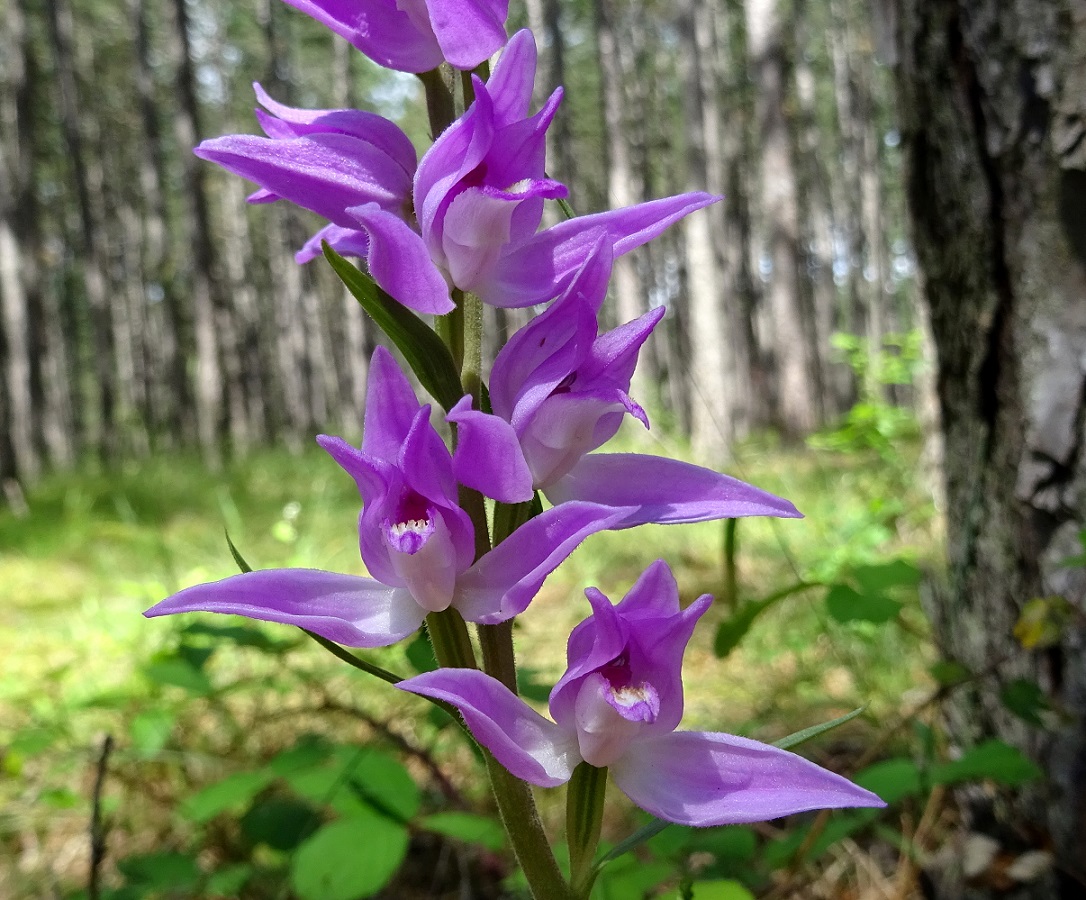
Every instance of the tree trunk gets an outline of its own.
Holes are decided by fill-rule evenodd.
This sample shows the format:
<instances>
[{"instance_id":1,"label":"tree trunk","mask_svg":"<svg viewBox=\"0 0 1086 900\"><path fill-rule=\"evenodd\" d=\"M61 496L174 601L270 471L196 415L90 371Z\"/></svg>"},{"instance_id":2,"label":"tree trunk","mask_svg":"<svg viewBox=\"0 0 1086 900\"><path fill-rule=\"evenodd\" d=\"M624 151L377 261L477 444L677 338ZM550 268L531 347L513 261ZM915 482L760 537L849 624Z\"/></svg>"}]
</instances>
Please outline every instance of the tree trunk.
<instances>
[{"instance_id":1,"label":"tree trunk","mask_svg":"<svg viewBox=\"0 0 1086 900\"><path fill-rule=\"evenodd\" d=\"M218 465L221 460L220 440L223 415L223 390L216 320L216 263L205 177L206 164L189 152L202 135L192 47L189 36L189 21L185 0L173 0L174 20L179 49L177 84L179 101L174 116L176 139L180 146L186 198L188 203L188 229L193 255L190 276L191 303L193 311L195 346L195 391L197 435L202 450L209 464Z\"/></svg>"},{"instance_id":2,"label":"tree trunk","mask_svg":"<svg viewBox=\"0 0 1086 900\"><path fill-rule=\"evenodd\" d=\"M786 105L788 65L778 0L750 0L746 3L747 47L756 90L755 109L755 131L760 160L761 215L767 254L771 269L766 290L778 376L777 405L781 427L787 436L800 437L812 431L822 420L821 397L815 351L813 314L800 291L799 213L796 177Z\"/></svg>"},{"instance_id":3,"label":"tree trunk","mask_svg":"<svg viewBox=\"0 0 1086 900\"><path fill-rule=\"evenodd\" d=\"M101 227L103 210L101 172L98 162L86 153L78 88L75 72L74 27L71 9L65 0L48 0L46 7L59 92L61 124L75 195L79 227L79 245L78 262L85 291L92 335L93 413L88 422L89 442L105 460L115 460L118 451L117 410L117 389L115 367L115 345L108 294L105 257Z\"/></svg>"},{"instance_id":4,"label":"tree trunk","mask_svg":"<svg viewBox=\"0 0 1086 900\"><path fill-rule=\"evenodd\" d=\"M712 232L722 230L722 217L715 207L700 211L685 222L687 291L689 299L688 331L690 346L688 379L691 415L691 442L700 457L714 465L727 460L734 434L732 409L734 360L725 326L723 278ZM705 188L720 193L723 171L718 118L715 113L715 84L711 64L713 9L700 0L688 0L680 5L680 26L685 51L680 62L683 87L688 189Z\"/></svg>"},{"instance_id":5,"label":"tree trunk","mask_svg":"<svg viewBox=\"0 0 1086 900\"><path fill-rule=\"evenodd\" d=\"M938 392L945 438L949 574L947 587L934 598L932 614L940 644L973 671L992 673L962 691L950 722L954 739L964 745L994 734L1024 749L1045 769L1046 783L994 801L985 791L961 794L970 829L989 831L1010 855L1034 847L1053 847L1058 868L1000 897L1082 897L1086 876L1086 638L1083 615L1086 569L1062 562L1082 549L1078 541L1086 513L1086 457L1082 445L1086 403L1086 20L1082 0L902 0L898 46L900 103L907 156L907 189L938 361ZM1026 603L1035 597L1064 597L1072 611L1056 624L1050 642L1025 648L1012 633ZM1043 728L1027 726L1000 703L1001 688L1020 677L1036 682L1057 714ZM989 897L983 888L965 884L942 872L942 897Z\"/></svg>"},{"instance_id":6,"label":"tree trunk","mask_svg":"<svg viewBox=\"0 0 1086 900\"><path fill-rule=\"evenodd\" d=\"M0 146L0 384L4 385L0 393L0 482L17 478L29 479L37 474L41 462L34 436L32 369L29 310L35 292L27 288L28 276L27 267L35 264L32 247L20 239L35 222L30 159L33 143L28 132L33 126L27 92L32 91L30 47L25 20L18 3L8 2L3 25L11 45L19 50L0 61L0 126L3 132L16 138L7 146Z\"/></svg>"}]
</instances>

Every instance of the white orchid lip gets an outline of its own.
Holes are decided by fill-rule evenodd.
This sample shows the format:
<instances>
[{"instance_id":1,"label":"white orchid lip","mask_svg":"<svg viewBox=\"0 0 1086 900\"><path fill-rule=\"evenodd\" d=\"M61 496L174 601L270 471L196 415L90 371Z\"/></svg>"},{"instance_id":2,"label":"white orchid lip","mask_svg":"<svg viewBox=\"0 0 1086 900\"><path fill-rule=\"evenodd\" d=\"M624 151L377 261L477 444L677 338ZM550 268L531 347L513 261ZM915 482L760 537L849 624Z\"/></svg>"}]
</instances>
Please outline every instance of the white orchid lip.
<instances>
[{"instance_id":1,"label":"white orchid lip","mask_svg":"<svg viewBox=\"0 0 1086 900\"><path fill-rule=\"evenodd\" d=\"M616 688L612 687L606 696L609 703L622 717L630 721L651 723L655 720L659 712L660 701L658 693L654 687L648 683L626 686Z\"/></svg>"}]
</instances>

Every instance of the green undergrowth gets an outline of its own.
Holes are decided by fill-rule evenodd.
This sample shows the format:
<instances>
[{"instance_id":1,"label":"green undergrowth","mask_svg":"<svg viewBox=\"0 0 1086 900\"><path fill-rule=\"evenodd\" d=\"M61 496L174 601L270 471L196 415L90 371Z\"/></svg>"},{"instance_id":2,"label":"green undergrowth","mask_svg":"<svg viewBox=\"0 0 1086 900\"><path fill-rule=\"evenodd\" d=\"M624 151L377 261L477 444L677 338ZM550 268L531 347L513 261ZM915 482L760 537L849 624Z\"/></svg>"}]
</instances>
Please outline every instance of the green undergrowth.
<instances>
[{"instance_id":1,"label":"green undergrowth","mask_svg":"<svg viewBox=\"0 0 1086 900\"><path fill-rule=\"evenodd\" d=\"M358 497L352 481L317 450L297 456L265 452L213 474L188 456L165 457L110 473L84 472L50 476L28 492L28 515L0 514L0 748L0 860L0 895L69 896L86 882L86 847L96 762L107 734L114 741L99 810L111 826L103 877L117 898L163 896L320 896L327 887L312 862L376 808L385 821L391 855L450 838L493 844L493 819L436 820L448 808L487 813L478 761L446 721L379 682L343 666L298 631L209 615L146 620L140 611L181 587L235 573L225 531L253 567L309 566L361 574L357 545ZM564 667L565 637L589 611L582 589L593 584L617 601L652 558L671 562L686 600L708 592L719 597L692 642L686 668L687 728L725 730L770 741L866 705L863 716L811 745L810 756L845 769L932 683L926 673L932 659L916 583L925 570L939 567L935 513L916 473L917 446L906 442L895 462L869 451L791 450L752 443L738 450L730 473L793 500L806 518L741 520L736 530L735 599L727 603L723 524L644 528L592 537L549 581L517 627L528 697L541 699ZM378 770L399 756L421 791L409 810L392 814L358 788L361 806L344 813L341 786L355 784L343 761L360 745L374 748ZM366 654L372 661L407 676L426 664L418 643ZM141 884L145 871L168 871L192 888L166 894ZM634 820L619 800L605 823L616 842ZM281 755L299 747L312 772L291 781ZM680 456L681 448L647 446L628 438L630 449ZM557 827L562 813L543 791L543 814ZM266 830L302 817L301 831L284 836ZM449 769L448 784L433 776L435 761ZM862 615L839 602L851 590ZM743 624L733 647L721 638ZM765 600L803 583L782 600Z\"/></svg>"}]
</instances>

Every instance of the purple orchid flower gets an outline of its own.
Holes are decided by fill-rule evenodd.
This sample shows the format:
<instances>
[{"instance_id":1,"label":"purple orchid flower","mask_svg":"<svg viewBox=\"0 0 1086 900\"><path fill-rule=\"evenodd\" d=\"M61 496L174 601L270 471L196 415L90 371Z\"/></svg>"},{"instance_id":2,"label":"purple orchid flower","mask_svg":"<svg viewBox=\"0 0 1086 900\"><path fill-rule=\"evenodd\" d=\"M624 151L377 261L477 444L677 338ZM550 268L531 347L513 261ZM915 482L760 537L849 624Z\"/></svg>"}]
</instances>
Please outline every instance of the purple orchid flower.
<instances>
[{"instance_id":1,"label":"purple orchid flower","mask_svg":"<svg viewBox=\"0 0 1086 900\"><path fill-rule=\"evenodd\" d=\"M460 440L453 466L462 482L470 483L471 453L474 439L508 448L509 494L523 501L539 488L554 505L578 501L627 508L630 514L616 525L621 528L650 523L670 524L759 515L800 517L792 503L726 475L674 459L646 455L590 453L614 436L627 412L648 427L646 412L627 394L640 349L665 312L661 307L600 336L597 315L604 298L611 269L611 247L605 238L600 237L573 278L565 294L508 340L495 360L489 387L494 416L467 411L463 403L448 416L460 426ZM500 434L502 423L507 423L512 434ZM472 485L489 494L486 484Z\"/></svg>"},{"instance_id":2,"label":"purple orchid flower","mask_svg":"<svg viewBox=\"0 0 1086 900\"><path fill-rule=\"evenodd\" d=\"M420 405L410 385L388 351L379 347L372 358L362 448L358 449L339 438L323 436L317 440L356 481L364 504L359 520L360 552L371 578L310 569L273 569L241 574L217 582L190 587L155 605L145 613L148 617L190 611L230 613L303 627L348 646L375 647L394 643L415 631L428 613L455 607L469 621L490 624L507 620L525 609L547 577L587 536L609 527L630 511L576 502L546 511L473 563L474 537L470 519L459 506L450 453L430 422L430 406ZM504 471L507 448L476 441L475 469L489 473L475 477L503 499L511 489Z\"/></svg>"},{"instance_id":3,"label":"purple orchid flower","mask_svg":"<svg viewBox=\"0 0 1086 900\"><path fill-rule=\"evenodd\" d=\"M415 151L402 131L377 115L353 110L299 110L276 103L257 86L257 97L268 112L256 112L267 136L232 135L202 142L195 154L257 183L262 188L248 198L255 203L284 199L322 215L331 221L295 255L300 264L320 254L323 240L339 252L365 258L371 277L394 298L420 313L443 314L453 310L450 286L475 293L487 304L518 308L545 302L565 292L601 241L616 257L640 246L686 215L720 198L703 193L691 193L573 219L540 232L544 200L565 197L567 188L545 176L545 137L562 96L559 88L535 116L528 116L536 68L536 47L531 33L524 29L511 39L486 84L474 78L476 102L440 136L416 167Z\"/></svg>"},{"instance_id":4,"label":"purple orchid flower","mask_svg":"<svg viewBox=\"0 0 1086 900\"><path fill-rule=\"evenodd\" d=\"M680 611L677 585L665 562L652 563L617 607L595 588L586 590L593 614L573 630L568 641L568 668L549 696L552 722L541 716L494 678L476 670L442 669L402 681L399 688L457 706L474 735L515 777L546 788L567 782L580 762L610 770L616 784L635 804L662 819L695 827L763 821L813 809L885 805L877 796L795 754L744 738L721 733L675 731L683 712L681 659L696 622L712 602L707 594Z\"/></svg>"},{"instance_id":5,"label":"purple orchid flower","mask_svg":"<svg viewBox=\"0 0 1086 900\"><path fill-rule=\"evenodd\" d=\"M505 307L522 307L544 302L563 292L600 240L605 240L614 255L621 255L643 244L686 215L720 198L702 193L692 193L570 220L539 233L544 200L566 197L566 187L545 177L545 135L561 101L561 89L556 90L536 116L528 116L536 69L536 47L532 33L523 29L510 40L487 84L473 77L475 101L465 114L440 135L420 163L414 182L414 203L418 229L373 201L349 210L367 232L372 253L411 260L412 266L431 261L450 285L476 294L484 303ZM410 306L413 299L391 281L384 281L369 259L371 274L388 293Z\"/></svg>"},{"instance_id":6,"label":"purple orchid flower","mask_svg":"<svg viewBox=\"0 0 1086 900\"><path fill-rule=\"evenodd\" d=\"M435 68L444 61L463 71L473 69L500 49L506 42L504 23L508 13L508 0L285 0L288 4L317 20L382 66L406 72L419 73Z\"/></svg>"},{"instance_id":7,"label":"purple orchid flower","mask_svg":"<svg viewBox=\"0 0 1086 900\"><path fill-rule=\"evenodd\" d=\"M412 182L417 166L417 154L410 140L397 126L376 114L355 110L301 110L277 103L256 83L256 96L267 112L257 109L256 116L267 136L230 135L202 142L193 153L261 186L247 199L255 204L284 199L331 219L331 223L310 239L295 258L301 263L321 254L321 241L326 241L340 253L369 258L372 271L394 287L405 303L420 312L442 314L454 308L443 277L427 259L422 267L388 259L383 245L371 248L367 233L347 210L358 206L378 210L399 221L411 215Z\"/></svg>"}]
</instances>

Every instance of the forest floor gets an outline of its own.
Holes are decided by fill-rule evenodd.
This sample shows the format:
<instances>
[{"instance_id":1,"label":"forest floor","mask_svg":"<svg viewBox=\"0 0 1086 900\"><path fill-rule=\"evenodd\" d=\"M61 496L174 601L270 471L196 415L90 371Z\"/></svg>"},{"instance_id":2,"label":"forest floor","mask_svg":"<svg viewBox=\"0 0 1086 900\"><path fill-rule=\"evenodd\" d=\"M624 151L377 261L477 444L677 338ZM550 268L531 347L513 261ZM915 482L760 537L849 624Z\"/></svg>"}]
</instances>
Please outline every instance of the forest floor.
<instances>
[{"instance_id":1,"label":"forest floor","mask_svg":"<svg viewBox=\"0 0 1086 900\"><path fill-rule=\"evenodd\" d=\"M325 651L280 625L213 634L212 629L244 620L203 617L145 620L141 610L183 586L235 573L224 530L253 567L308 566L360 574L357 544L358 497L352 480L316 449L299 457L265 452L213 474L186 456L162 458L107 473L90 471L49 477L28 493L28 514L0 516L0 897L75 897L86 886L95 780L106 734L113 742L97 808L110 828L101 872L107 885L140 883L125 861L167 851L205 868L230 860L234 826L219 819L177 816L187 799L218 778L268 760L308 732L411 748L410 770L434 808L450 798L471 807L485 806L473 758L443 733L402 715L402 696L343 667ZM694 636L684 672L687 702L683 728L727 731L769 741L865 706L863 715L805 747L803 753L840 771L905 752L916 737L907 713L926 704L937 684L928 672L934 660L915 578L889 579L892 615L851 618L826 601L827 594L879 572L938 573L942 566L939 518L922 484L914 445L889 461L871 453L779 448L753 442L743 447L729 473L793 500L806 516L803 520L742 519L737 525L737 608L791 589L754 620L738 645L721 659L713 650L717 628L734 614L719 600ZM582 588L592 584L617 601L644 567L658 556L673 565L684 599L724 591L723 525L709 523L596 535L551 577L517 628L518 653L537 696L564 670L564 637L588 611ZM796 866L753 887L761 895L789 888L790 896L881 896L861 889L877 869L889 879L900 875L896 853L880 861L847 836L827 848L815 866ZM264 894L253 877L244 891L220 885L167 896L294 896L277 888ZM632 811L616 802L605 824L605 837L617 841L630 829ZM410 671L411 655L401 646L371 655L393 671ZM784 828L753 830L759 846L789 837ZM544 791L542 813L559 830L561 812ZM245 865L276 866L264 858L250 840ZM450 768L448 783L433 781L433 758ZM114 897L160 896L151 888ZM837 887L818 888L831 875Z\"/></svg>"}]
</instances>

